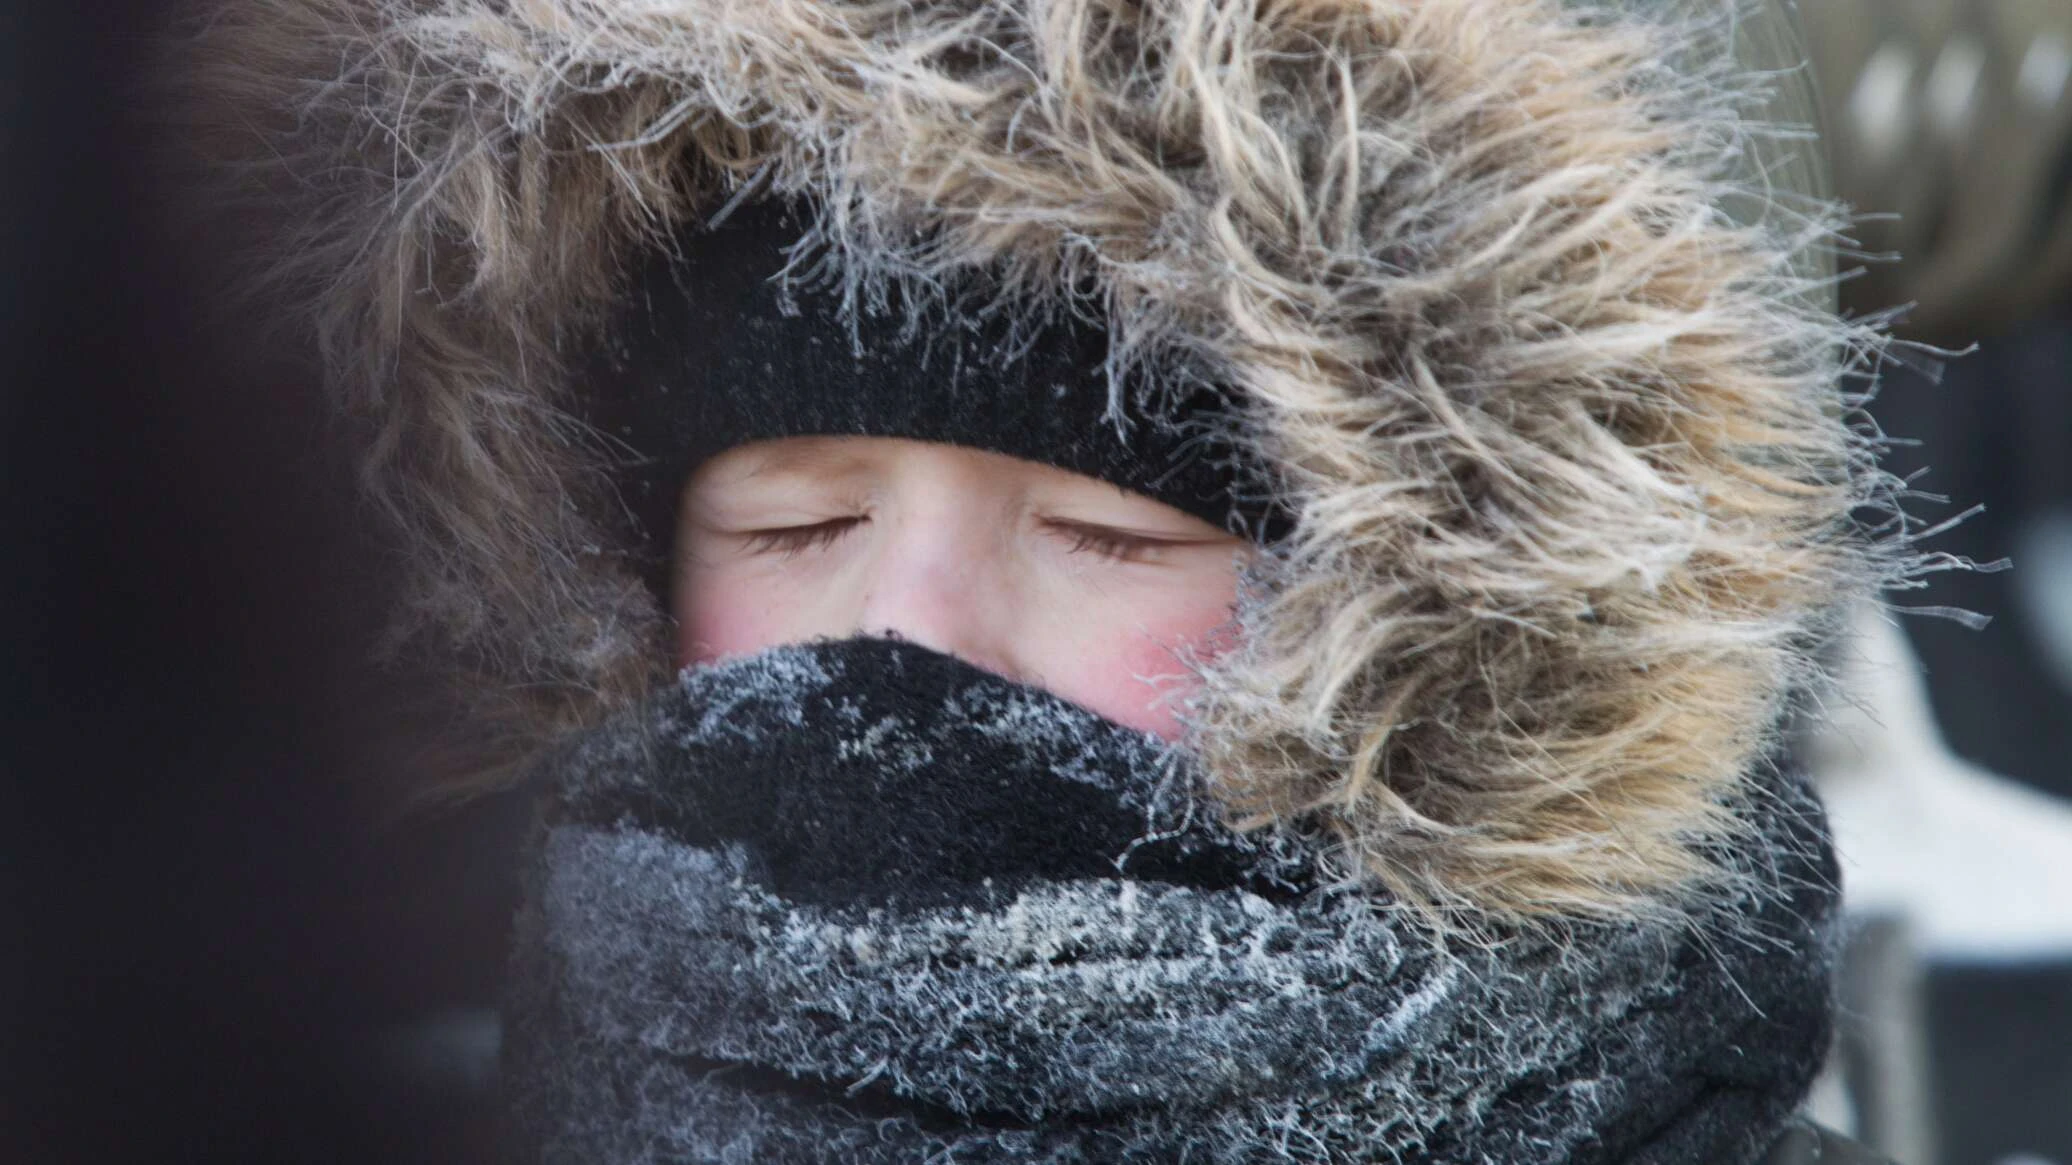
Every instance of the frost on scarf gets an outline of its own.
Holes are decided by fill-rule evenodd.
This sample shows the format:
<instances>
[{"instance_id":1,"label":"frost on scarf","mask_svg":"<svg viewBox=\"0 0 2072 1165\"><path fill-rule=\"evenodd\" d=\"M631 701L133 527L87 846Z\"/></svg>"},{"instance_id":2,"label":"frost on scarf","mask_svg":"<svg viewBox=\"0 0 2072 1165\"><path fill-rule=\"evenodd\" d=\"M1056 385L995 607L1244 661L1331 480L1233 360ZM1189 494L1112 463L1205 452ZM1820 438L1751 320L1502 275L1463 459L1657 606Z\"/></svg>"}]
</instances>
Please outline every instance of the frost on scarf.
<instances>
[{"instance_id":1,"label":"frost on scarf","mask_svg":"<svg viewBox=\"0 0 2072 1165\"><path fill-rule=\"evenodd\" d=\"M1502 1162L1748 1161L1796 1103L1825 1044L1831 871L1817 809L1784 777L1739 810L1757 819L1745 893L1695 925L1633 923L1534 933L1449 952L1378 894L1332 881L1307 838L1230 833L1205 809L1189 765L1156 741L1052 697L910 645L860 639L777 650L687 675L666 699L565 749L540 774L550 788L519 923L507 1063L514 1136L523 1156L549 1162Z\"/></svg>"}]
</instances>

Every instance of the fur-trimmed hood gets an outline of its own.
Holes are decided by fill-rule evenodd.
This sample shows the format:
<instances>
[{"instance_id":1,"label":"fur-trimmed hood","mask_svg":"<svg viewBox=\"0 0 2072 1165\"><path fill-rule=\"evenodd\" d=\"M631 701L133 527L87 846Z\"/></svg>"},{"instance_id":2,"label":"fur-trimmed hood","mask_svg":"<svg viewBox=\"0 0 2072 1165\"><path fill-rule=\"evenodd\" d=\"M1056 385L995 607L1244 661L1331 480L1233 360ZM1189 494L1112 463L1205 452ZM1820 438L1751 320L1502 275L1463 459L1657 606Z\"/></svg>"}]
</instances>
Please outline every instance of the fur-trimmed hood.
<instances>
[{"instance_id":1,"label":"fur-trimmed hood","mask_svg":"<svg viewBox=\"0 0 2072 1165\"><path fill-rule=\"evenodd\" d=\"M1837 219L1813 193L1796 145L1761 128L1767 92L1805 79L1729 66L1733 45L1783 65L1774 13L1714 4L1516 0L230 0L213 5L193 47L221 167L264 222L259 281L286 322L315 339L343 407L367 423L366 481L393 524L412 580L398 632L463 672L480 705L536 737L594 720L651 689L668 667L665 618L630 566L610 488L611 445L581 423L576 367L640 258L740 197L793 196L819 208L815 239L852 287L921 290L984 269L1020 311L1094 310L1107 318L1114 371L1186 362L1235 393L1243 437L1295 522L1264 556L1243 609L1241 645L1207 671L1190 741L1238 817L1322 821L1396 894L1433 907L1602 915L1675 906L1801 684L1830 611L1896 571L1850 517L1884 490L1841 383L1877 339L1826 310L1821 257Z\"/></svg>"}]
</instances>

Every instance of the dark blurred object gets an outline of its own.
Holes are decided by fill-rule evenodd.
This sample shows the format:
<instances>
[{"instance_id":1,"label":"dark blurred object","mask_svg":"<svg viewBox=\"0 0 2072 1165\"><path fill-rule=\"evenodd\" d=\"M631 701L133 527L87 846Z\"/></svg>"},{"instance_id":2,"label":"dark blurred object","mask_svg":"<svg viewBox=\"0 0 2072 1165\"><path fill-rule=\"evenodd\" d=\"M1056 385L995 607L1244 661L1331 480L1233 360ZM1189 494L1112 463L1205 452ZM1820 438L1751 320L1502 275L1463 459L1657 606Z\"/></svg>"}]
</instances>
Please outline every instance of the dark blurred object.
<instances>
[{"instance_id":1,"label":"dark blurred object","mask_svg":"<svg viewBox=\"0 0 2072 1165\"><path fill-rule=\"evenodd\" d=\"M1844 1012L1838 1042L1855 1116L1854 1134L1894 1159L1911 1165L1925 1165L1938 1160L1936 1130L1937 1105L1932 1082L1933 1062L1926 1044L1923 969L1903 918L1876 916L1862 919L1850 935L1844 952L1841 990Z\"/></svg>"},{"instance_id":2,"label":"dark blurred object","mask_svg":"<svg viewBox=\"0 0 2072 1165\"><path fill-rule=\"evenodd\" d=\"M2060 965L1943 967L1929 978L1930 1036L1943 1089L1946 1143L1955 1147L1944 1158L1951 1165L2039 1165L2072 1161L2072 1121L2065 1115L2072 1098L2072 1057L2064 1040L2072 1030L2072 966Z\"/></svg>"},{"instance_id":3,"label":"dark blurred object","mask_svg":"<svg viewBox=\"0 0 2072 1165\"><path fill-rule=\"evenodd\" d=\"M1907 620L1904 626L1925 668L1930 703L1951 750L1966 761L2062 798L2072 796L2072 320L2045 317L2016 321L1972 354L1950 362L1939 384L1906 371L1888 375L1873 410L1888 433L1920 440L1889 456L1894 471L1915 474L1918 489L1985 509L1936 539L1934 548L1984 561L2011 555L2011 572L1943 575L1921 601L1960 607L1993 617L1982 630L1934 617ZM1946 959L1932 962L1927 979L1930 1034L1945 1165L1996 1165L2005 1160L2072 1163L2072 975L2072 959L2040 952L2034 958L1985 963ZM2010 885L2009 895L2037 891Z\"/></svg>"},{"instance_id":4,"label":"dark blurred object","mask_svg":"<svg viewBox=\"0 0 2072 1165\"><path fill-rule=\"evenodd\" d=\"M1957 346L2007 329L2063 296L2072 277L2072 4L2062 0L1800 0L1839 194L1860 212L1879 217L1860 226L1860 242L1869 252L1898 254L1899 263L1874 263L1845 289L1845 302L1865 312L1912 303L1905 330Z\"/></svg>"},{"instance_id":5,"label":"dark blurred object","mask_svg":"<svg viewBox=\"0 0 2072 1165\"><path fill-rule=\"evenodd\" d=\"M2013 557L2013 572L1942 574L1925 593L1893 596L1898 605L1956 607L1991 617L1984 630L1926 616L1902 622L1925 669L1928 699L1951 752L1981 768L2061 798L2072 795L2072 323L2065 310L2072 287L2072 4L2064 0L1801 0L1839 194L1871 219L1858 228L1863 250L1898 257L1870 263L1842 289L1849 308L1865 314L1914 305L1899 325L1903 334L1974 354L1951 360L1940 383L1905 368L1888 372L1872 410L1883 430L1905 442L1886 463L1948 506L1923 498L1913 509L1932 522L1980 505L1984 511L1934 539L1927 548L1984 562ZM2005 934L1999 942L1941 948L1934 910L1923 916L1922 1033L1867 1011L1856 1019L1870 1045L1926 1044L1942 1165L2068 1165L2072 1153L2072 953L2036 934ZM1934 859L1964 848L1897 834L1859 850L1887 850L1941 901L1962 893L1999 893L1966 918L2035 916L2051 889L2019 882L1993 888L1979 861L1943 869ZM1905 1113L1866 1111L1875 1124Z\"/></svg>"},{"instance_id":6,"label":"dark blurred object","mask_svg":"<svg viewBox=\"0 0 2072 1165\"><path fill-rule=\"evenodd\" d=\"M3 288L0 304L6 375L0 383L0 660L5 660L0 762L10 793L0 845L0 993L0 1160L27 1162L455 1161L471 1159L465 1126L423 1118L385 1093L369 1062L369 1035L479 974L453 952L472 938L440 911L432 870L396 859L413 835L380 836L357 772L387 744L352 694L383 683L360 662L379 590L345 493L350 481L303 375L198 308L209 267L165 209L178 201L156 175L166 138L147 93L163 5L110 0L90 5L11 5L0 11Z\"/></svg>"},{"instance_id":7,"label":"dark blurred object","mask_svg":"<svg viewBox=\"0 0 2072 1165\"><path fill-rule=\"evenodd\" d=\"M2072 320L2047 318L2024 321L1969 355L1948 362L1939 383L1899 369L1886 376L1873 411L1887 433L1911 440L1886 458L1893 471L1914 477L1920 491L1954 500L1951 506L1916 505L1928 516L1977 505L1983 510L1935 539L1932 548L1983 562L2013 556L2014 569L1996 573L1953 573L1939 577L1922 602L1959 607L1993 618L1982 630L1944 619L1916 618L1904 624L1926 669L1934 714L1952 750L1964 759L2062 797L2072 796L2072 626L2058 605L2072 602L2072 553L2058 552L2056 530L2072 516Z\"/></svg>"}]
</instances>

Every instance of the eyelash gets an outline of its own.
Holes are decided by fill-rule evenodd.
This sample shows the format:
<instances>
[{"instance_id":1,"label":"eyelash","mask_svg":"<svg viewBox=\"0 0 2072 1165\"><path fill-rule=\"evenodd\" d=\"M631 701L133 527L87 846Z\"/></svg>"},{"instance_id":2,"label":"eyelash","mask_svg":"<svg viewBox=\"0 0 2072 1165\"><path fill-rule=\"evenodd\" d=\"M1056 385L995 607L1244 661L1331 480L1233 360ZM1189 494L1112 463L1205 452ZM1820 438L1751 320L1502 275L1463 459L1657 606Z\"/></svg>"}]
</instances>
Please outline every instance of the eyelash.
<instances>
[{"instance_id":1,"label":"eyelash","mask_svg":"<svg viewBox=\"0 0 2072 1165\"><path fill-rule=\"evenodd\" d=\"M866 522L867 518L858 516L827 520L816 524L754 531L745 535L748 552L754 554L779 553L788 558L807 551L828 548ZM1103 528L1047 519L1043 525L1068 541L1067 554L1090 553L1103 562L1130 562L1139 560L1146 552L1166 544L1163 540L1127 534Z\"/></svg>"},{"instance_id":2,"label":"eyelash","mask_svg":"<svg viewBox=\"0 0 2072 1165\"><path fill-rule=\"evenodd\" d=\"M746 535L748 551L755 554L781 553L787 558L808 550L828 548L868 519L861 517L844 517L810 525L754 531Z\"/></svg>"},{"instance_id":3,"label":"eyelash","mask_svg":"<svg viewBox=\"0 0 2072 1165\"><path fill-rule=\"evenodd\" d=\"M1050 520L1046 525L1069 540L1068 553L1075 554L1090 552L1103 562L1125 562L1136 561L1146 552L1165 544L1161 540L1126 534L1108 529Z\"/></svg>"}]
</instances>

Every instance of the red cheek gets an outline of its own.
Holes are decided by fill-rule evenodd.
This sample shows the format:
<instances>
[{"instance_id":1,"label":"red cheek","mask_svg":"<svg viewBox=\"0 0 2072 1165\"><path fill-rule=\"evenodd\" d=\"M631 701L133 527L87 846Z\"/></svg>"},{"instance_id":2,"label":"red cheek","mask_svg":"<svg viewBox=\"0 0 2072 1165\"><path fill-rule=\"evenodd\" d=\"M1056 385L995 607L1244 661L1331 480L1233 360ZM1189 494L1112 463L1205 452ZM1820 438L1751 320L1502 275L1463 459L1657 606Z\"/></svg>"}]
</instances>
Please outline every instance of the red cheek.
<instances>
[{"instance_id":1,"label":"red cheek","mask_svg":"<svg viewBox=\"0 0 2072 1165\"><path fill-rule=\"evenodd\" d=\"M1185 670L1174 648L1177 640L1162 636L1132 635L1120 651L1119 671L1124 675L1150 681L1183 674Z\"/></svg>"},{"instance_id":2,"label":"red cheek","mask_svg":"<svg viewBox=\"0 0 2072 1165\"><path fill-rule=\"evenodd\" d=\"M727 586L707 587L703 598L684 603L679 625L677 659L678 667L708 664L725 657L749 654L779 642L778 612L775 604L753 602L726 594Z\"/></svg>"},{"instance_id":3,"label":"red cheek","mask_svg":"<svg viewBox=\"0 0 2072 1165\"><path fill-rule=\"evenodd\" d=\"M1174 711L1196 687L1193 671L1184 661L1190 658L1205 662L1228 648L1227 615L1207 614L1175 620L1124 637L1104 669L1111 678L1098 709L1120 722L1170 740L1178 738L1181 728Z\"/></svg>"},{"instance_id":4,"label":"red cheek","mask_svg":"<svg viewBox=\"0 0 2072 1165\"><path fill-rule=\"evenodd\" d=\"M1233 637L1230 612L1225 608L1186 614L1146 627L1144 633L1130 637L1126 653L1139 674L1152 675L1184 674L1189 670L1182 659L1211 660L1230 648Z\"/></svg>"}]
</instances>

